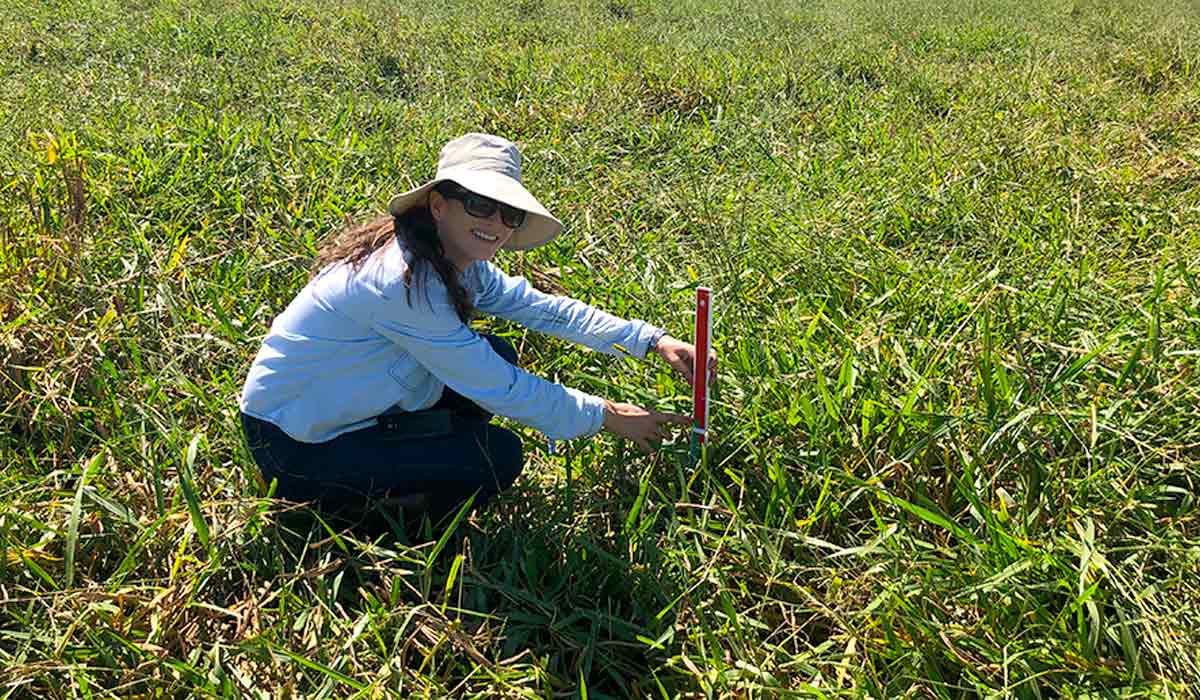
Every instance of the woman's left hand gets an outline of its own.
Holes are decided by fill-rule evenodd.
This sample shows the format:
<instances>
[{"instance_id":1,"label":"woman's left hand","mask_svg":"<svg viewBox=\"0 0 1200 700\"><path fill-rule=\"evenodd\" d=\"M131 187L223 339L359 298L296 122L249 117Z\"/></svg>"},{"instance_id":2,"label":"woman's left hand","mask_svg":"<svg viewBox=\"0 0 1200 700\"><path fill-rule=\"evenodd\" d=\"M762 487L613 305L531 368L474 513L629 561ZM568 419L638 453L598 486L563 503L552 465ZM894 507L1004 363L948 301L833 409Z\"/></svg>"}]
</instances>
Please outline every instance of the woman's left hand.
<instances>
[{"instance_id":1,"label":"woman's left hand","mask_svg":"<svg viewBox=\"0 0 1200 700\"><path fill-rule=\"evenodd\" d=\"M690 385L694 385L693 367L695 366L695 346L667 335L663 335L653 350L669 364L683 375ZM716 374L717 361L715 352L710 350L708 365L710 383Z\"/></svg>"}]
</instances>

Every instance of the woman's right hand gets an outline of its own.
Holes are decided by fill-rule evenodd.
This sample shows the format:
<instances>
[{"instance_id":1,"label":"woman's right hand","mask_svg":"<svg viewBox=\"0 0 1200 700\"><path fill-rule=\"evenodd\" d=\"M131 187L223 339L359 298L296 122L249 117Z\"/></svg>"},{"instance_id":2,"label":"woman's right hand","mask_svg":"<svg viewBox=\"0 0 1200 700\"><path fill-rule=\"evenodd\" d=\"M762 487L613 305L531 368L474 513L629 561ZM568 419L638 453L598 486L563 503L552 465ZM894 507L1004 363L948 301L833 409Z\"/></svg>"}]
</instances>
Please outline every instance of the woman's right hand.
<instances>
[{"instance_id":1,"label":"woman's right hand","mask_svg":"<svg viewBox=\"0 0 1200 700\"><path fill-rule=\"evenodd\" d=\"M612 433L633 440L645 454L651 454L663 438L669 437L671 425L689 425L691 420L688 416L670 413L662 413L626 403L621 403L605 400L605 409L604 428Z\"/></svg>"}]
</instances>

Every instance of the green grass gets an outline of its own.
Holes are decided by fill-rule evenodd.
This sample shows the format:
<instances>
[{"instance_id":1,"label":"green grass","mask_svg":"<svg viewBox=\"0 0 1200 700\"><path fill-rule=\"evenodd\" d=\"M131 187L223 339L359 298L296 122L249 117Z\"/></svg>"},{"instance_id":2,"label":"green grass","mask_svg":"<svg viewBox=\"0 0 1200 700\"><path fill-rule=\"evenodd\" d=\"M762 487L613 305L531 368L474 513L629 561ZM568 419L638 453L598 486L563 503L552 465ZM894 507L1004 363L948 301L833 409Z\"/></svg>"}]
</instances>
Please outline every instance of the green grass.
<instances>
[{"instance_id":1,"label":"green grass","mask_svg":"<svg viewBox=\"0 0 1200 700\"><path fill-rule=\"evenodd\" d=\"M1200 669L1200 17L1194 2L833 0L815 3L618 0L437 3L193 0L15 0L0 16L0 698L198 697L1197 697ZM302 284L319 240L430 174L441 143L469 129L502 133L523 145L528 185L567 225L555 244L499 263L539 284L689 336L692 287L714 287L722 373L712 421L718 438L703 466L682 465L683 442L650 459L604 436L547 456L531 432L527 474L495 507L427 537L363 541L270 499L241 443L235 397L262 334ZM690 395L663 363L619 362L504 325L535 372L608 397L688 412Z\"/></svg>"}]
</instances>

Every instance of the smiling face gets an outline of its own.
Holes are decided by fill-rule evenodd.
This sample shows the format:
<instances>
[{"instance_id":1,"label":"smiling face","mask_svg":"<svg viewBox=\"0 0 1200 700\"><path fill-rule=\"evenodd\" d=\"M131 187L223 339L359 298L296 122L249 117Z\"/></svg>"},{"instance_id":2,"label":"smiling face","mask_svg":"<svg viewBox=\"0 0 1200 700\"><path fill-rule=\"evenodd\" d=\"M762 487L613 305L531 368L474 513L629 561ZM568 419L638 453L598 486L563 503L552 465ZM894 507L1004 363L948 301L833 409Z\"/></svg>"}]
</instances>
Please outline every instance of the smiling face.
<instances>
[{"instance_id":1,"label":"smiling face","mask_svg":"<svg viewBox=\"0 0 1200 700\"><path fill-rule=\"evenodd\" d=\"M509 241L514 230L505 225L498 210L485 218L473 216L467 212L462 201L444 196L434 189L429 195L429 208L436 224L446 257L461 271L474 262L491 259L501 247Z\"/></svg>"}]
</instances>

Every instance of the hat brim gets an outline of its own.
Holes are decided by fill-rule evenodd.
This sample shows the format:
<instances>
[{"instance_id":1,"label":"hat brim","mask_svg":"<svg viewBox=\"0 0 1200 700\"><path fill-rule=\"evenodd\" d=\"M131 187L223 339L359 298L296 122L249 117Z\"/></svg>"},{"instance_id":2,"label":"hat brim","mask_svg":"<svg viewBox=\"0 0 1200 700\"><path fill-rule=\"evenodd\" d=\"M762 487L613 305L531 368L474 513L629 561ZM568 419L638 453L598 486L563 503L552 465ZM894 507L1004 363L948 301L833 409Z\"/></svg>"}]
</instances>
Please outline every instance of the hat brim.
<instances>
[{"instance_id":1,"label":"hat brim","mask_svg":"<svg viewBox=\"0 0 1200 700\"><path fill-rule=\"evenodd\" d=\"M446 169L439 171L437 178L405 193L394 196L389 202L388 211L396 217L413 207L428 204L428 192L440 182L451 181L471 191L523 210L527 212L526 221L513 234L503 248L509 250L528 250L549 242L561 232L562 224L543 207L534 196L525 189L521 183L502 174L487 171Z\"/></svg>"}]
</instances>

